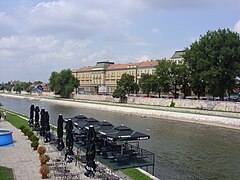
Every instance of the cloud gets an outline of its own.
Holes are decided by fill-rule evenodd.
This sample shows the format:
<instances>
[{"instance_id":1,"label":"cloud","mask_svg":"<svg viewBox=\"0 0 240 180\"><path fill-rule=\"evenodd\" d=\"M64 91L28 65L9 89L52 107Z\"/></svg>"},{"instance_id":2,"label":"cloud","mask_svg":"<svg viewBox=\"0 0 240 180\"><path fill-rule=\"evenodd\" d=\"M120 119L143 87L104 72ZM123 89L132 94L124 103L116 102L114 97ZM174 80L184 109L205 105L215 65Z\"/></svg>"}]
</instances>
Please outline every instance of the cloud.
<instances>
[{"instance_id":1,"label":"cloud","mask_svg":"<svg viewBox=\"0 0 240 180\"><path fill-rule=\"evenodd\" d=\"M15 19L10 18L12 17L6 16L8 15L4 12L0 12L0 37L3 36L9 35L16 32L15 29L16 24L14 20Z\"/></svg>"},{"instance_id":2,"label":"cloud","mask_svg":"<svg viewBox=\"0 0 240 180\"><path fill-rule=\"evenodd\" d=\"M235 25L233 29L235 31L239 33L240 33L240 19Z\"/></svg>"},{"instance_id":3,"label":"cloud","mask_svg":"<svg viewBox=\"0 0 240 180\"><path fill-rule=\"evenodd\" d=\"M119 34L111 36L106 37L105 40L108 41L120 43L127 43L132 45L141 46L149 46L150 44L145 42L141 39L136 37L135 36L128 33L122 33L120 34Z\"/></svg>"},{"instance_id":4,"label":"cloud","mask_svg":"<svg viewBox=\"0 0 240 180\"><path fill-rule=\"evenodd\" d=\"M159 34L160 32L161 31L157 28L154 28L150 31L155 34Z\"/></svg>"}]
</instances>

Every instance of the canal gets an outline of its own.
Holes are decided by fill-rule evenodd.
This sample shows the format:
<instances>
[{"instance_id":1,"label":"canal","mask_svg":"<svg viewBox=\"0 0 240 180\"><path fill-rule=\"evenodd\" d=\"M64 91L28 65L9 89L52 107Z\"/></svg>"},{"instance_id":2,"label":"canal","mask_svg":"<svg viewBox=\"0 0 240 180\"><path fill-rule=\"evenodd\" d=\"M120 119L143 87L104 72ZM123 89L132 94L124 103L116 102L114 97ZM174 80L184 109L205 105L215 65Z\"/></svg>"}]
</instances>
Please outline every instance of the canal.
<instances>
[{"instance_id":1,"label":"canal","mask_svg":"<svg viewBox=\"0 0 240 180\"><path fill-rule=\"evenodd\" d=\"M0 96L0 101L4 106L4 108L10 109L24 114L29 115L29 108L31 104L37 105L41 108L43 107L49 111L51 123L55 125L59 114L61 113L65 117L71 117L78 114L83 114L89 117L95 118L99 120L107 120L115 125L119 125L123 124L132 128L150 135L151 139L140 143L140 146L155 153L157 158L155 168L155 175L162 180L168 179L172 180L177 179L189 180L222 179L239 179L240 175L240 131L231 129L211 126L160 119L150 118L142 118L138 116L132 116L123 114L76 107L64 106L42 101L23 99L8 98Z\"/></svg>"}]
</instances>

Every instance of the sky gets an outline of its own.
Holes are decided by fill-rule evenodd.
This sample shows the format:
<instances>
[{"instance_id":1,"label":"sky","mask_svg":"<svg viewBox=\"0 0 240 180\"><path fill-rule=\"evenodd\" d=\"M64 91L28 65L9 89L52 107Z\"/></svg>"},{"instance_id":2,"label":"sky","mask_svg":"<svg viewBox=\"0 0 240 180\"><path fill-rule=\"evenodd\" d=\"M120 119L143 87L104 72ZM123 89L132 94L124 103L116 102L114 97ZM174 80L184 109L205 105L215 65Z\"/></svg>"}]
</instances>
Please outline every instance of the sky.
<instances>
[{"instance_id":1,"label":"sky","mask_svg":"<svg viewBox=\"0 0 240 180\"><path fill-rule=\"evenodd\" d=\"M112 61L117 64L122 63L135 62L160 59L165 58L169 59L176 50L182 50L188 47L195 41L199 39L200 35L204 35L209 30L216 30L220 28L228 28L236 32L240 33L240 0L203 0L199 1L187 0L107 0L57 0L53 1L49 0L44 1L40 0L0 0L0 82L6 82L11 80L30 81L32 82L38 80L47 82L50 76L51 72L55 71L59 72L63 69L76 69L87 66L93 66L99 61Z\"/></svg>"}]
</instances>

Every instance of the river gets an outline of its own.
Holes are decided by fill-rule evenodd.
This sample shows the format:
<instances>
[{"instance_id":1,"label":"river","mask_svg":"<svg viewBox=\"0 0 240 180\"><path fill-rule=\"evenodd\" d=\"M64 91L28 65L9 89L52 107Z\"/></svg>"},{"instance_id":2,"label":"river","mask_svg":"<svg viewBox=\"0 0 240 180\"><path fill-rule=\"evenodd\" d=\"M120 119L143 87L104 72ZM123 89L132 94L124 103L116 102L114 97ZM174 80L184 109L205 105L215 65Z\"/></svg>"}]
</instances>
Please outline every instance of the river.
<instances>
[{"instance_id":1,"label":"river","mask_svg":"<svg viewBox=\"0 0 240 180\"><path fill-rule=\"evenodd\" d=\"M133 116L117 113L89 109L58 105L48 102L34 100L0 97L0 101L4 106L2 107L9 109L28 115L29 115L29 108L31 104L37 105L41 108L43 107L49 111L51 123L55 125L59 114L61 113L65 117L71 117L78 114L83 114L89 117L93 117L99 120L106 120L117 126L123 124L133 129L150 135L151 139L140 143L140 146L155 153L156 157L155 171L155 175L162 180L168 179L172 180L177 179L189 180L224 179L238 180L240 177L240 131L232 129L189 123L161 119L149 118L142 118L138 116Z\"/></svg>"}]
</instances>

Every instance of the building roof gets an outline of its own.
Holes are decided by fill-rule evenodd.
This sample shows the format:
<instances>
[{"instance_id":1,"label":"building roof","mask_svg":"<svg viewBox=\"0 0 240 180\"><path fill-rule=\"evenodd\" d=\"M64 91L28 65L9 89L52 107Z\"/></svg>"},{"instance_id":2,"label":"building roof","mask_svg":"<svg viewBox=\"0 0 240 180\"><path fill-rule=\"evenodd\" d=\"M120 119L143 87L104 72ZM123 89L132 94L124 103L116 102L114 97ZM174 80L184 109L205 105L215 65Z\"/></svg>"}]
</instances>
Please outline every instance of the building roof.
<instances>
[{"instance_id":1,"label":"building roof","mask_svg":"<svg viewBox=\"0 0 240 180\"><path fill-rule=\"evenodd\" d=\"M175 59L184 58L182 57L185 52L186 51L181 50L183 51L175 51L175 52L171 58L171 59Z\"/></svg>"},{"instance_id":2,"label":"building roof","mask_svg":"<svg viewBox=\"0 0 240 180\"><path fill-rule=\"evenodd\" d=\"M91 71L93 67L89 66L87 67L83 67L79 69L77 70L79 71L83 71L81 72L86 71Z\"/></svg>"},{"instance_id":3,"label":"building roof","mask_svg":"<svg viewBox=\"0 0 240 180\"><path fill-rule=\"evenodd\" d=\"M157 66L159 61L157 60L149 60L151 61L146 61L142 62L137 66L139 67L152 67Z\"/></svg>"},{"instance_id":4,"label":"building roof","mask_svg":"<svg viewBox=\"0 0 240 180\"><path fill-rule=\"evenodd\" d=\"M90 67L92 66L86 67L84 67L77 70L79 72L90 71L98 68L102 68L108 70L126 69L129 69L139 67L143 68L144 67L153 67L157 65L158 65L158 60L151 60L149 61L140 62L132 63L120 64L104 63L106 62L101 63L101 62L96 64L96 66Z\"/></svg>"},{"instance_id":5,"label":"building roof","mask_svg":"<svg viewBox=\"0 0 240 180\"><path fill-rule=\"evenodd\" d=\"M106 69L108 70L121 69L134 68L140 64L141 63L129 63L125 64L116 64L108 65L110 66Z\"/></svg>"}]
</instances>

